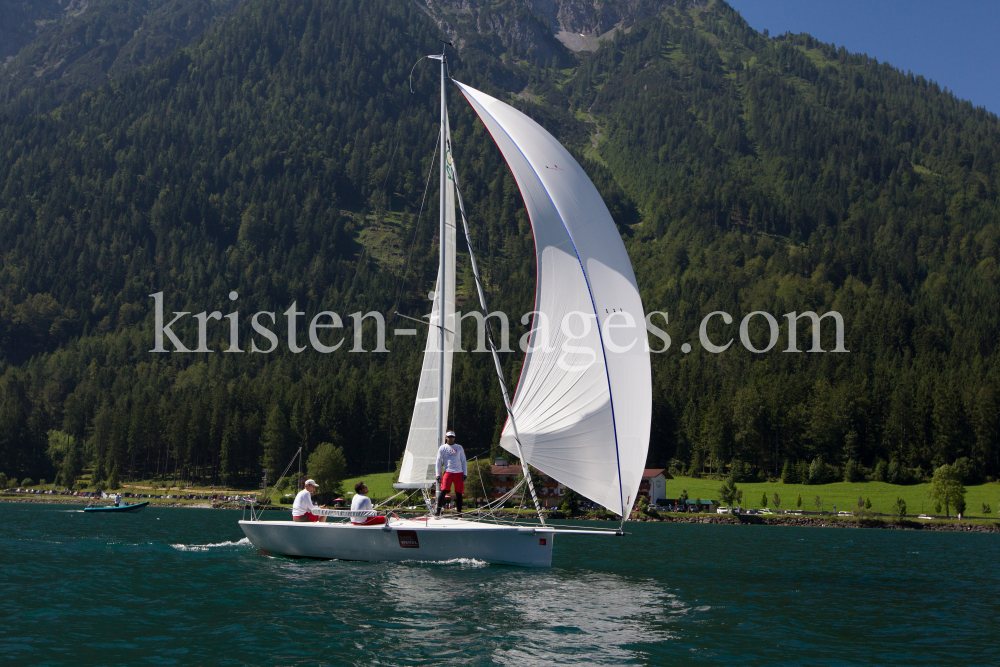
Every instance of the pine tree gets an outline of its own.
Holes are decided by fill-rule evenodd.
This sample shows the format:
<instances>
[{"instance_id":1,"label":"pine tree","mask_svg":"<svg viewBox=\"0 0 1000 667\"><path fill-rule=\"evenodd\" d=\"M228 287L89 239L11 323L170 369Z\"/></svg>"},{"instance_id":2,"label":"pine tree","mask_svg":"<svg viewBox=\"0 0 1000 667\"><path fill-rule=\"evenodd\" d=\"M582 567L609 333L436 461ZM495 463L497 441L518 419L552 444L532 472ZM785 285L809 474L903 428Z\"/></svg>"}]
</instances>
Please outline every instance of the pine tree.
<instances>
[{"instance_id":1,"label":"pine tree","mask_svg":"<svg viewBox=\"0 0 1000 667\"><path fill-rule=\"evenodd\" d=\"M107 488L110 490L118 490L121 486L118 474L117 466L112 468L112 469L107 481Z\"/></svg>"},{"instance_id":2,"label":"pine tree","mask_svg":"<svg viewBox=\"0 0 1000 667\"><path fill-rule=\"evenodd\" d=\"M277 474L281 473L288 464L290 457L291 436L287 420L281 406L276 403L270 409L261 439L264 452L262 466L271 472L270 479L275 479Z\"/></svg>"}]
</instances>

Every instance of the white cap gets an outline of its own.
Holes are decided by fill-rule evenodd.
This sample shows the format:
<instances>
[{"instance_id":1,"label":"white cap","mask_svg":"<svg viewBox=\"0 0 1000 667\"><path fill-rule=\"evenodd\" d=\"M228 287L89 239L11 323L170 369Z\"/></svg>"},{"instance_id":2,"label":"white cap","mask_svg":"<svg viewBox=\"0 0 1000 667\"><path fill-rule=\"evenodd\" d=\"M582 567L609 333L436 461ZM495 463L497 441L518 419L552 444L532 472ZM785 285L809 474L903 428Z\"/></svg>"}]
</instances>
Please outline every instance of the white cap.
<instances>
[{"instance_id":1,"label":"white cap","mask_svg":"<svg viewBox=\"0 0 1000 667\"><path fill-rule=\"evenodd\" d=\"M445 437L456 437L456 435L454 431L449 430L448 432L447 430Z\"/></svg>"},{"instance_id":2,"label":"white cap","mask_svg":"<svg viewBox=\"0 0 1000 667\"><path fill-rule=\"evenodd\" d=\"M318 485L313 479L309 479L304 482L304 486L307 485L312 485L317 487L318 490Z\"/></svg>"}]
</instances>

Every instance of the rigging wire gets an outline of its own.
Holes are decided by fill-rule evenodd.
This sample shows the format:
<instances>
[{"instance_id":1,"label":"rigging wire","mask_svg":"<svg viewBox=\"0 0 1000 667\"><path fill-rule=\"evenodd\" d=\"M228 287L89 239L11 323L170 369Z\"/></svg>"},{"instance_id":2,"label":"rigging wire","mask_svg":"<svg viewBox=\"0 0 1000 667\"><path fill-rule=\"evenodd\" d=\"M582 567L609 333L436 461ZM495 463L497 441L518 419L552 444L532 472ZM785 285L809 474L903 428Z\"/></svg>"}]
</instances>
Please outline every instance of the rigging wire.
<instances>
[{"instance_id":1,"label":"rigging wire","mask_svg":"<svg viewBox=\"0 0 1000 667\"><path fill-rule=\"evenodd\" d=\"M386 174L380 189L383 201L386 199L386 188L388 179L392 172L392 167L395 155L397 153L403 132L403 120L408 113L413 98L408 98L408 103L406 108L399 118L396 143L387 166ZM363 260L366 259L369 253L369 246L366 242L362 242L363 251L359 257L355 267L355 272L348 290L342 297L342 306L347 303L351 295L358 276L363 265Z\"/></svg>"},{"instance_id":2,"label":"rigging wire","mask_svg":"<svg viewBox=\"0 0 1000 667\"><path fill-rule=\"evenodd\" d=\"M497 376L512 429L515 442L527 482L527 486L540 521L544 526L545 520L530 474L530 469L523 456L522 449L510 398L496 346L492 328L488 315L489 311L487 306L481 277L475 257L466 213L457 175L457 169L453 166L452 175L462 219L472 271L476 283L478 296L483 310L487 315L484 319L486 331Z\"/></svg>"},{"instance_id":3,"label":"rigging wire","mask_svg":"<svg viewBox=\"0 0 1000 667\"><path fill-rule=\"evenodd\" d=\"M426 196L429 189L429 181L430 177L433 172L441 133L444 129L439 126L437 135L434 145L434 151L431 159L420 208L414 224L414 233L406 259L404 263L400 287L398 291L394 310L398 308L402 293L405 288L407 270L411 259L417 236L419 225L426 201ZM428 55L422 57L415 62L411 69L409 76L409 88L411 95L415 94L412 84L413 73L416 67L425 59L432 57ZM414 99L411 96L410 103Z\"/></svg>"},{"instance_id":4,"label":"rigging wire","mask_svg":"<svg viewBox=\"0 0 1000 667\"><path fill-rule=\"evenodd\" d=\"M406 277L408 268L419 229L419 225L426 201L426 196L429 189L429 179L434 170L435 162L440 136L441 128L435 141L435 146L430 165L420 208L414 226L414 233L403 269L400 287L398 291L394 311L398 308L399 303L406 284Z\"/></svg>"},{"instance_id":5,"label":"rigging wire","mask_svg":"<svg viewBox=\"0 0 1000 667\"><path fill-rule=\"evenodd\" d=\"M255 519L253 507L251 505L251 520L259 520L259 518L262 514L266 505L270 504L270 500L280 482L287 474L289 470L298 458L300 462L301 467L301 459L302 447L299 447L296 453L290 461L276 482L271 486L271 491L260 505L262 505Z\"/></svg>"},{"instance_id":6,"label":"rigging wire","mask_svg":"<svg viewBox=\"0 0 1000 667\"><path fill-rule=\"evenodd\" d=\"M420 226L421 217L426 201L426 197L429 187L429 181L434 165L439 142L436 138L434 152L430 165L420 208L417 217L414 222L414 231L409 250L403 266L399 287L391 316L397 313L402 294L405 289L407 273ZM391 472L392 464L392 430L395 390L394 372L395 368L394 359L390 354L390 409L389 432L389 453L387 467ZM439 127L438 140L441 131Z\"/></svg>"},{"instance_id":7,"label":"rigging wire","mask_svg":"<svg viewBox=\"0 0 1000 667\"><path fill-rule=\"evenodd\" d=\"M395 386L394 377L394 360L390 357L389 361L390 373L390 383L389 387L390 395L390 418L388 424L388 443L387 470L391 473L392 463L392 433ZM409 109L412 102L412 97L408 97L406 109L400 116L398 125L397 140L389 161L381 190L383 201L387 200L386 191L386 187L389 176L392 174L392 167L395 155L398 150L401 141L403 130L403 119L408 116Z\"/></svg>"}]
</instances>

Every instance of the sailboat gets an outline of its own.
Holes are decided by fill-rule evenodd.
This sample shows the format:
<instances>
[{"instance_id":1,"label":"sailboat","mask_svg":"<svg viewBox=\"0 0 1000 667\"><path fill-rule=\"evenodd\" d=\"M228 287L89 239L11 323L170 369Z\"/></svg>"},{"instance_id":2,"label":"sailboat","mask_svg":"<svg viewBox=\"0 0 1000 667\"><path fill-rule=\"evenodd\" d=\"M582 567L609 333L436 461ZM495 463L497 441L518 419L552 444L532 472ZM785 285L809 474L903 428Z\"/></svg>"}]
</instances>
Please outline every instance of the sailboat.
<instances>
[{"instance_id":1,"label":"sailboat","mask_svg":"<svg viewBox=\"0 0 1000 667\"><path fill-rule=\"evenodd\" d=\"M536 254L536 285L534 318L519 382L512 399L507 389L491 331L487 333L507 414L499 445L519 459L621 517L623 526L636 499L648 448L652 398L651 375L644 312L631 263L607 207L580 165L552 135L522 112L470 86L453 81L496 142L519 188L533 231ZM522 566L551 566L555 537L560 534L623 535L623 530L572 529L546 524L530 474L522 475L538 514L538 523L505 523L480 516L436 517L428 491L435 482L434 464L439 445L444 442L455 340L455 267L458 212L466 235L481 308L488 313L452 153L446 101L446 59L444 54L429 56L441 64L440 198L439 263L422 369L397 488L422 491L429 512L421 518L390 517L384 525L360 526L349 523L243 520L239 524L254 546L276 555L368 561L473 559ZM346 519L375 513L318 509L319 513Z\"/></svg>"}]
</instances>

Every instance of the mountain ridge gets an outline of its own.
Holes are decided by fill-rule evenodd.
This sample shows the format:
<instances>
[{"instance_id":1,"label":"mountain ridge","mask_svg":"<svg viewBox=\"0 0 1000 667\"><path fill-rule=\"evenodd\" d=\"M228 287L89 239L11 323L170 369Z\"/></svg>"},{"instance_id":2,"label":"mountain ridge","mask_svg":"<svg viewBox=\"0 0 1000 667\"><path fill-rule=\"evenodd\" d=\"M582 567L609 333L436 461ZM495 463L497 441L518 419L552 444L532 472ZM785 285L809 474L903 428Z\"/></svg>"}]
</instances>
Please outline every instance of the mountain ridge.
<instances>
[{"instance_id":1,"label":"mountain ridge","mask_svg":"<svg viewBox=\"0 0 1000 667\"><path fill-rule=\"evenodd\" d=\"M517 3L523 34L552 49L551 56L490 30L471 32L451 60L453 75L531 114L570 148L598 186L622 232L648 310L668 311L672 347L654 358L654 420L649 463L695 469L747 463L756 475L776 477L785 463L816 460L874 468L881 459L922 471L965 457L980 478L1000 476L999 370L993 333L999 324L998 119L943 91L934 83L803 35L761 36L723 2L619 4L662 9L606 36L595 51L569 52L533 10L545 3ZM262 457L275 461L301 444L309 452L322 440L343 444L352 471L384 469L400 456L421 345L397 340L390 355L196 357L148 355L153 326L150 294L165 290L172 308L195 311L229 308L233 289L243 310L283 312L296 300L299 309L422 314L431 282L434 196L419 211L436 135L435 78L430 68L416 68L411 95L407 79L414 60L441 47L425 2L283 4L260 0L243 3L190 44L44 113L2 112L0 249L0 472L51 476L56 464L45 450L49 429L67 433L102 474L162 474L168 461L189 477L251 479ZM516 188L488 137L467 108L451 105L454 145L493 307L513 315L531 309L533 240ZM677 352L682 341L699 348L698 323L713 310L773 313L787 337L786 312L839 310L847 323L847 355L803 355L749 352L738 343L725 355ZM504 417L485 355L460 355L456 362L454 419L474 453L488 454ZM434 7L494 10L504 3L435 3ZM503 360L512 386L518 377L519 354ZM212 332L211 347L225 349L225 332ZM758 320L749 333L758 342L767 332ZM559 11L602 3L558 3ZM812 343L800 326L799 350Z\"/></svg>"}]
</instances>

